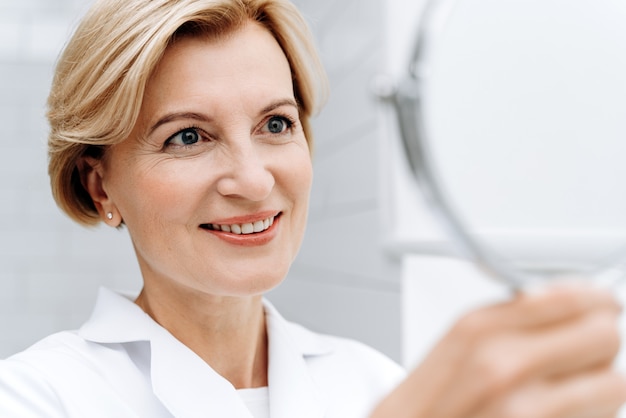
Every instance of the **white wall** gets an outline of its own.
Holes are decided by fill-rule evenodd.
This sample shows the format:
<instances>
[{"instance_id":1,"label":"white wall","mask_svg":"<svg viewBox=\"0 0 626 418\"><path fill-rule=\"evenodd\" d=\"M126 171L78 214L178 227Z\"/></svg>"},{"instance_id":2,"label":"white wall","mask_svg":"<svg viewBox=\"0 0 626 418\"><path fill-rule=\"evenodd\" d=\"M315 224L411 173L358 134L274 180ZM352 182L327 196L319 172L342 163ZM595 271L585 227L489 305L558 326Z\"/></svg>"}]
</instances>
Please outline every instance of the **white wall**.
<instances>
[{"instance_id":1,"label":"white wall","mask_svg":"<svg viewBox=\"0 0 626 418\"><path fill-rule=\"evenodd\" d=\"M298 4L309 20L318 41L321 55L328 72L331 84L331 96L326 108L314 123L316 135L314 163L315 174L308 231L300 254L287 281L271 294L271 298L287 316L316 329L361 340L383 351L399 361L401 336L399 268L397 263L384 254L382 246L384 223L380 222L382 214L377 106L370 90L370 82L383 68L386 44L383 37L386 2L379 0L297 0Z\"/></svg>"},{"instance_id":2,"label":"white wall","mask_svg":"<svg viewBox=\"0 0 626 418\"><path fill-rule=\"evenodd\" d=\"M368 90L370 78L379 70L384 54L381 19L383 4L378 0L323 1L317 0L298 0L300 5L311 22L331 79L332 95L327 108L315 123L316 137L315 176L308 232L300 255L284 285L269 296L286 316L320 331L358 338L400 360L400 291L398 267L384 256L381 249L378 142L375 104ZM140 288L139 274L127 233L104 227L87 230L72 224L55 206L50 195L46 170L46 143L45 102L54 60L62 44L88 2L81 0L0 0L0 125L3 129L0 156L0 344L0 357L4 357L55 331L79 326L88 317L98 286L135 290Z\"/></svg>"},{"instance_id":3,"label":"white wall","mask_svg":"<svg viewBox=\"0 0 626 418\"><path fill-rule=\"evenodd\" d=\"M623 58L626 51L626 10L621 2L580 0L566 3L558 0L518 1L460 0L452 18L467 17L463 25L448 25L437 46L450 46L451 39L460 40L453 49L437 50L437 66L427 67L428 81L422 90L428 117L426 125L431 154L437 156L440 179L448 180L446 191L450 193L467 218L478 220L471 225L480 231L487 242L498 244L497 250L524 262L564 266L586 265L618 249L623 250L626 239L623 214L626 209L626 196L621 192L624 166L623 116L626 111L626 63ZM509 296L509 291L469 263L458 259L453 243L429 211L405 162L393 113L381 107L382 170L385 187L383 216L391 221L384 236L385 248L402 261L403 325L403 362L409 366L419 360L457 317L470 308ZM395 0L388 3L387 48L386 72L396 77L405 70L412 36L418 25L416 10L423 8L424 1ZM513 26L520 31L506 36Z\"/></svg>"},{"instance_id":4,"label":"white wall","mask_svg":"<svg viewBox=\"0 0 626 418\"><path fill-rule=\"evenodd\" d=\"M0 266L0 358L24 348L40 338L57 330L78 327L87 317L99 283L114 287L122 285L132 288L138 288L137 270L130 245L124 233L110 230L88 231L75 226L61 214L54 204L49 190L47 174L45 102L51 78L53 61L68 35L77 15L85 7L82 1L2 0L0 4L0 125L2 129L0 159Z\"/></svg>"}]
</instances>

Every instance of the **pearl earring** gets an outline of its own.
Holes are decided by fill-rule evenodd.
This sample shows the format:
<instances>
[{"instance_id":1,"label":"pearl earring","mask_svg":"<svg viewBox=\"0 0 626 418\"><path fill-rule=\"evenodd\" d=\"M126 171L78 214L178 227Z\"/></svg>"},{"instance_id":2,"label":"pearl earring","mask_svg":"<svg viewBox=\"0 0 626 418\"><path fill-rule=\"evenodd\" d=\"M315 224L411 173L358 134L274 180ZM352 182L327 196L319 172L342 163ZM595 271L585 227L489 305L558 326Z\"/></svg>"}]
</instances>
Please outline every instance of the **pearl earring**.
<instances>
[{"instance_id":1,"label":"pearl earring","mask_svg":"<svg viewBox=\"0 0 626 418\"><path fill-rule=\"evenodd\" d=\"M108 220L112 220L113 219L113 215L112 212L108 212L106 215L106 216Z\"/></svg>"}]
</instances>

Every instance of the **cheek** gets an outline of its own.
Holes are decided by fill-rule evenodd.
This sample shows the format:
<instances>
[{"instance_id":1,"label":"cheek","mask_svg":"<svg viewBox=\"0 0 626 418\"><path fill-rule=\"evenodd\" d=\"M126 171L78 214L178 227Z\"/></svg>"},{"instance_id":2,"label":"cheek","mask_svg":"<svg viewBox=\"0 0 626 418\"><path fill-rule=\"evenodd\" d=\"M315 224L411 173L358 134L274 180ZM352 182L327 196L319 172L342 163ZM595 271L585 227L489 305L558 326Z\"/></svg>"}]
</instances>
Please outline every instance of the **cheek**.
<instances>
[{"instance_id":1,"label":"cheek","mask_svg":"<svg viewBox=\"0 0 626 418\"><path fill-rule=\"evenodd\" d=\"M302 163L304 167L298 179L299 181L294 185L297 191L296 202L298 206L297 211L296 225L294 227L294 247L291 261L293 262L302 244L305 235L308 217L309 201L312 184L313 174L310 158L306 158L308 159Z\"/></svg>"},{"instance_id":2,"label":"cheek","mask_svg":"<svg viewBox=\"0 0 626 418\"><path fill-rule=\"evenodd\" d=\"M294 195L295 204L304 206L308 206L308 201L311 189L313 176L312 164L309 152L304 152L294 157L285 160L289 162L289 167L285 170L286 174L285 175L289 185L290 194Z\"/></svg>"},{"instance_id":3,"label":"cheek","mask_svg":"<svg viewBox=\"0 0 626 418\"><path fill-rule=\"evenodd\" d=\"M298 223L298 232L302 234L306 225L310 194L312 185L313 172L310 158L308 154L302 158L290 160L293 162L290 170L288 172L289 190L293 200L296 219Z\"/></svg>"},{"instance_id":4,"label":"cheek","mask_svg":"<svg viewBox=\"0 0 626 418\"><path fill-rule=\"evenodd\" d=\"M164 220L177 218L188 214L193 204L193 196L198 196L200 185L200 177L189 170L184 170L173 162L152 165L148 164L119 164L115 169L115 175L111 184L111 194L127 225L138 225L142 223L149 223L159 218Z\"/></svg>"}]
</instances>

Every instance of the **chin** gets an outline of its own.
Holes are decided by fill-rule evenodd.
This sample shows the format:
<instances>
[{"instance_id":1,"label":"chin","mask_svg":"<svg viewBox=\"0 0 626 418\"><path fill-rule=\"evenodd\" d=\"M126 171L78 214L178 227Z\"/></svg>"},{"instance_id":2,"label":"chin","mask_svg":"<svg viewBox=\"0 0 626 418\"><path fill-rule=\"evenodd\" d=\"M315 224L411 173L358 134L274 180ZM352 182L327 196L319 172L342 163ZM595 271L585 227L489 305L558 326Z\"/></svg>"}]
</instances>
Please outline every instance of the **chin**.
<instances>
[{"instance_id":1,"label":"chin","mask_svg":"<svg viewBox=\"0 0 626 418\"><path fill-rule=\"evenodd\" d=\"M263 295L264 294L275 288L283 282L287 273L285 270L285 274L278 275L276 271L271 274L260 274L256 273L251 275L241 275L238 277L246 277L235 282L231 281L223 284L223 294L225 295L236 297L243 297Z\"/></svg>"}]
</instances>

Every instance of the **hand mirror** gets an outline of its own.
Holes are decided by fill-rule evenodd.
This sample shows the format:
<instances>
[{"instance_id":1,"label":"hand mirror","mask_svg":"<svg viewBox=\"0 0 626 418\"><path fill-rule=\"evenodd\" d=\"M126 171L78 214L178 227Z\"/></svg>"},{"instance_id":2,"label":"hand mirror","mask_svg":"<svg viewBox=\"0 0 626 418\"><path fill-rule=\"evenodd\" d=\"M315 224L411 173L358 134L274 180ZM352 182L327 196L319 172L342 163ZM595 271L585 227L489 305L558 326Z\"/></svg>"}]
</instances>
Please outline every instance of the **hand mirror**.
<instances>
[{"instance_id":1,"label":"hand mirror","mask_svg":"<svg viewBox=\"0 0 626 418\"><path fill-rule=\"evenodd\" d=\"M575 275L610 284L626 276L626 2L610 0L436 0L426 4L406 76L393 85L384 98L393 105L411 170L424 194L463 253L500 280L516 289L555 277Z\"/></svg>"}]
</instances>

